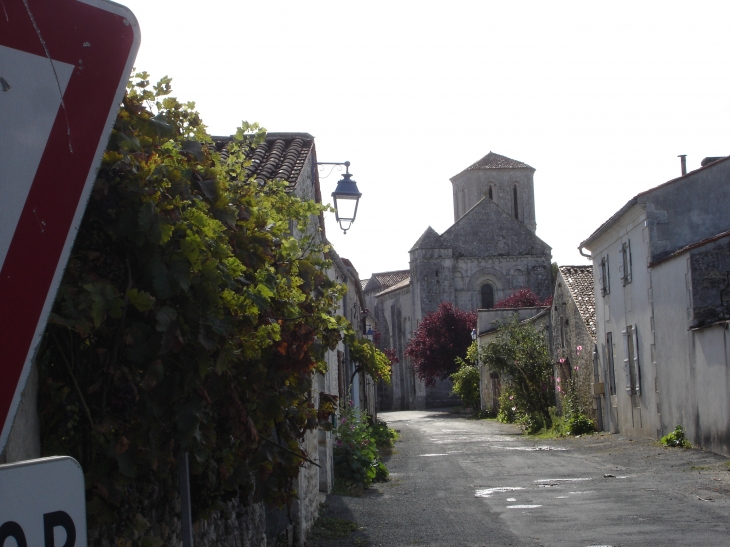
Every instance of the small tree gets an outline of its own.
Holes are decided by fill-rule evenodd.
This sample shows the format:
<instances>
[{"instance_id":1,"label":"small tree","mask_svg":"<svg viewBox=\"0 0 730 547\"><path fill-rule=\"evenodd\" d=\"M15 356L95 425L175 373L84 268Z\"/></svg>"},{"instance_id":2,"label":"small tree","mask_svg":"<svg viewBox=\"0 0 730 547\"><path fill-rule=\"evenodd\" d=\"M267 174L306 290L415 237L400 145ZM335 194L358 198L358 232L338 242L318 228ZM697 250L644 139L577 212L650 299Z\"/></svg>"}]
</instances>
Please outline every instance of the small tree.
<instances>
[{"instance_id":1,"label":"small tree","mask_svg":"<svg viewBox=\"0 0 730 547\"><path fill-rule=\"evenodd\" d=\"M508 297L494 304L494 309L515 308L541 306L550 306L552 303L552 296L547 297L544 301L537 295L529 289L525 288L517 291Z\"/></svg>"},{"instance_id":2,"label":"small tree","mask_svg":"<svg viewBox=\"0 0 730 547\"><path fill-rule=\"evenodd\" d=\"M486 347L480 356L480 361L486 365L489 370L499 373L502 380L502 395L500 403L504 408L500 408L500 414L516 421L529 433L552 425L549 409L553 404L552 363L543 330L532 324L521 324L515 319L502 326L495 340Z\"/></svg>"},{"instance_id":3,"label":"small tree","mask_svg":"<svg viewBox=\"0 0 730 547\"><path fill-rule=\"evenodd\" d=\"M431 313L424 317L407 346L405 355L411 359L416 375L428 385L434 386L436 379L445 379L458 370L456 358L464 358L471 343L471 331L476 327L477 313L461 311L449 302L442 302L436 312Z\"/></svg>"},{"instance_id":4,"label":"small tree","mask_svg":"<svg viewBox=\"0 0 730 547\"><path fill-rule=\"evenodd\" d=\"M451 378L453 382L452 394L459 396L465 406L470 407L477 413L480 400L479 382L480 378L478 362L478 343L475 341L468 347L466 359L456 357L456 362L459 368L455 373L451 374Z\"/></svg>"}]
</instances>

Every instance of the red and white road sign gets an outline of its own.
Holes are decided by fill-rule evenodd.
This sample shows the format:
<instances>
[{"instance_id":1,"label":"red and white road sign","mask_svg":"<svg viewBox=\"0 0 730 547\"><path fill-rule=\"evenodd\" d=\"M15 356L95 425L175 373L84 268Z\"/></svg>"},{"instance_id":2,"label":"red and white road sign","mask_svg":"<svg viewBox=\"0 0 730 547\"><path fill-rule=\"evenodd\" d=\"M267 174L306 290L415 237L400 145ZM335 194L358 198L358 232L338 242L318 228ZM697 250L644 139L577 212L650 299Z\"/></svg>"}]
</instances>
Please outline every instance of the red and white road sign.
<instances>
[{"instance_id":1,"label":"red and white road sign","mask_svg":"<svg viewBox=\"0 0 730 547\"><path fill-rule=\"evenodd\" d=\"M40 340L105 147L117 113L140 41L139 27L131 10L105 0L1 0L0 8L0 427L0 451L4 448L30 368L31 360Z\"/></svg>"}]
</instances>

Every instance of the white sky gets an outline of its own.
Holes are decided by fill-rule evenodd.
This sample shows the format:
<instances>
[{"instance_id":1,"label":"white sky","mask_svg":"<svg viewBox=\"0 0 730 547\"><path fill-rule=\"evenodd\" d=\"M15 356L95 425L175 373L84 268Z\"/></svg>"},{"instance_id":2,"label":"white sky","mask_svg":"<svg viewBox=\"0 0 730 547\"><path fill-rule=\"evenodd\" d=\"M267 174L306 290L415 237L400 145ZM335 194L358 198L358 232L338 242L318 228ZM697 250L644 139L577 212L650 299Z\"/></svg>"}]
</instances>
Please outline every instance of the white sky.
<instances>
[{"instance_id":1,"label":"white sky","mask_svg":"<svg viewBox=\"0 0 730 547\"><path fill-rule=\"evenodd\" d=\"M688 169L697 169L703 157L729 154L730 73L728 69L730 1L569 2L565 1L360 1L122 0L138 17L143 37L135 67L149 72L154 80L170 74L177 98L194 101L212 135L232 134L242 120L257 121L270 131L304 131L315 136L319 161L352 161L351 170L363 195L356 222L345 237L329 218L326 232L341 256L351 259L364 280L373 272L408 268L408 251L429 225L441 234L454 222L450 178L492 150L535 167L537 234L553 248L553 259L561 265L588 263L576 251L578 244L636 193L680 175L679 154L688 154ZM323 195L329 197L339 177L338 171L321 180Z\"/></svg>"}]
</instances>

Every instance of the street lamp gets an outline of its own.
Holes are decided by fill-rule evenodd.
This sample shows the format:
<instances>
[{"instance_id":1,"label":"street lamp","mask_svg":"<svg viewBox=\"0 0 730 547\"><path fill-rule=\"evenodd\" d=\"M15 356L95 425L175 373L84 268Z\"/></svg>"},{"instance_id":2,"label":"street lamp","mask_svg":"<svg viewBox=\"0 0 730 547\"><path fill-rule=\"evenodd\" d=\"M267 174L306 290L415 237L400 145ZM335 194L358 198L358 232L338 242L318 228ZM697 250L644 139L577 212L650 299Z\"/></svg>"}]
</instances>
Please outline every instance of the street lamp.
<instances>
[{"instance_id":1,"label":"street lamp","mask_svg":"<svg viewBox=\"0 0 730 547\"><path fill-rule=\"evenodd\" d=\"M356 181L352 180L352 174L349 173L350 161L344 162L318 162L318 165L345 165L346 171L342 179L338 182L335 190L332 194L335 210L336 220L345 234L350 228L355 219L359 200L362 194L358 191Z\"/></svg>"}]
</instances>

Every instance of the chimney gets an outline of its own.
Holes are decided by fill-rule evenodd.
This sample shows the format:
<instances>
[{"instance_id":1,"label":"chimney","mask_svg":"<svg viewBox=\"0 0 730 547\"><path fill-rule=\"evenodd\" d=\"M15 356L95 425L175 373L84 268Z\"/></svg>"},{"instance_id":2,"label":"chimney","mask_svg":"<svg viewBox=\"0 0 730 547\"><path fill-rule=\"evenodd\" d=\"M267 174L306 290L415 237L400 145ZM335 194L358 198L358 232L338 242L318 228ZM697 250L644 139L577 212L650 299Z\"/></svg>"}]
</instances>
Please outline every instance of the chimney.
<instances>
[{"instance_id":1,"label":"chimney","mask_svg":"<svg viewBox=\"0 0 730 547\"><path fill-rule=\"evenodd\" d=\"M677 157L681 158L681 170L682 176L683 176L687 174L686 163L686 155L680 155Z\"/></svg>"}]
</instances>

